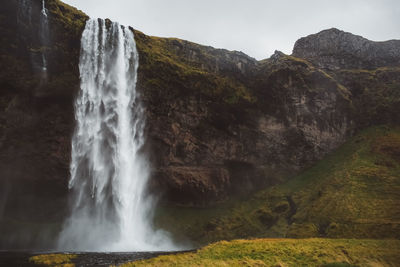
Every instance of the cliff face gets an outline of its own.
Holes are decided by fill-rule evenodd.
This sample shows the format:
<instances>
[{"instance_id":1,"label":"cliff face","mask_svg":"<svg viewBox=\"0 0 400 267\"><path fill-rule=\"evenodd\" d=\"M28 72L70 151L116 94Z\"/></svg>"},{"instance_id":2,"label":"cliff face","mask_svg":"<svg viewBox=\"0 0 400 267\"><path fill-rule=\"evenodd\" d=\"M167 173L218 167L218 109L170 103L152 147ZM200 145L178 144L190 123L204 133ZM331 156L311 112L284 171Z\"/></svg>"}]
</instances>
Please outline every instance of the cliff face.
<instances>
[{"instance_id":1,"label":"cliff face","mask_svg":"<svg viewBox=\"0 0 400 267\"><path fill-rule=\"evenodd\" d=\"M399 41L376 43L354 35L336 30L329 30L298 40L292 56L277 52L269 59L258 61L242 53L212 48L177 39L151 37L134 30L140 57L138 87L146 108L148 141L146 149L154 171L149 190L163 194L164 199L186 206L207 206L240 194L244 195L263 187L278 183L309 166L340 145L356 130L371 124L396 122L399 109ZM38 34L41 1L8 0L0 8L0 30L2 37L0 44L1 63L0 78L0 189L4 200L0 202L0 219L12 221L34 220L59 221L65 213L70 154L70 139L74 128L73 105L74 96L79 87L79 73L78 68L81 34L88 16L56 0L47 0L46 5L49 11L49 42L45 45L41 44ZM47 77L38 69L39 59L42 54L46 55L48 66Z\"/></svg>"},{"instance_id":2,"label":"cliff face","mask_svg":"<svg viewBox=\"0 0 400 267\"><path fill-rule=\"evenodd\" d=\"M0 208L0 218L17 221L29 218L33 221L46 218L50 221L59 220L65 212L66 188L70 155L70 139L74 125L72 100L79 87L79 72L78 67L80 44L80 35L85 23L86 15L57 1L46 1L49 23L48 40L44 44L40 38L40 27L41 1L12 0L2 3L0 10L0 31L2 35L0 46L0 58L1 64L0 83L0 194L2 198ZM47 72L42 71L42 55L45 55L47 63Z\"/></svg>"},{"instance_id":3,"label":"cliff face","mask_svg":"<svg viewBox=\"0 0 400 267\"><path fill-rule=\"evenodd\" d=\"M352 123L349 111L351 107L350 92L338 83L328 74L314 67L306 61L278 53L274 58L260 63L240 53L213 49L177 39L161 39L136 33L138 47L140 52L139 85L146 103L148 118L150 151L154 151L152 160L156 169L153 182L157 190L166 189L167 198L184 205L204 205L225 199L238 193L247 193L257 188L277 182L311 164L343 142L352 129Z\"/></svg>"},{"instance_id":4,"label":"cliff face","mask_svg":"<svg viewBox=\"0 0 400 267\"><path fill-rule=\"evenodd\" d=\"M333 28L299 39L295 44L293 50L293 56L304 58L321 68L335 70L343 68L350 69L374 69L380 67L395 66L399 66L400 62L400 40L391 40L383 42L377 42L371 41L359 36Z\"/></svg>"}]
</instances>

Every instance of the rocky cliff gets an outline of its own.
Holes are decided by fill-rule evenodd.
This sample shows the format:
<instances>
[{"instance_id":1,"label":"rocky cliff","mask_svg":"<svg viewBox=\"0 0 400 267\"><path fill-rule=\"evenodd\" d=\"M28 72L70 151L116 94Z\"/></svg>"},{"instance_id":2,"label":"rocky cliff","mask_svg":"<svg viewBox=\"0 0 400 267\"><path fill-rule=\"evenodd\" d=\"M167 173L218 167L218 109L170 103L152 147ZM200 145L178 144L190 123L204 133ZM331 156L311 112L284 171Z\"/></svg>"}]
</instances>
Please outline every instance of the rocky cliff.
<instances>
[{"instance_id":1,"label":"rocky cliff","mask_svg":"<svg viewBox=\"0 0 400 267\"><path fill-rule=\"evenodd\" d=\"M295 44L293 50L293 56L304 58L321 68L335 70L344 68L347 69L375 69L379 67L395 66L399 66L400 60L400 40L392 40L381 42L377 42L371 41L359 36L333 28L299 39Z\"/></svg>"},{"instance_id":2,"label":"rocky cliff","mask_svg":"<svg viewBox=\"0 0 400 267\"><path fill-rule=\"evenodd\" d=\"M204 205L225 199L234 194L250 192L256 188L275 183L286 176L308 166L342 143L352 130L352 121L350 115L351 103L349 91L326 73L314 67L306 61L284 55L262 62L258 62L240 53L212 49L181 40L149 37L137 33L137 41L141 56L139 75L139 85L142 90L148 113L149 137L150 151L156 152L152 158L156 169L153 182L160 188L166 188L167 199L186 205Z\"/></svg>"},{"instance_id":3,"label":"rocky cliff","mask_svg":"<svg viewBox=\"0 0 400 267\"><path fill-rule=\"evenodd\" d=\"M49 28L49 40L45 45L40 41L41 15L41 1L12 0L2 3L0 10L0 29L2 37L0 43L0 60L1 64L0 79L0 182L0 218L7 221L8 226L28 219L31 223L47 221L51 223L60 220L65 213L66 203L68 168L70 157L70 140L74 125L72 101L75 93L79 88L79 73L78 66L80 46L80 35L85 24L86 15L58 1L47 1ZM47 71L43 72L41 65L44 54L47 61ZM29 232L26 226L20 227ZM4 226L3 231L9 231ZM1 242L7 242L4 237Z\"/></svg>"},{"instance_id":4,"label":"rocky cliff","mask_svg":"<svg viewBox=\"0 0 400 267\"><path fill-rule=\"evenodd\" d=\"M242 53L216 49L181 40L151 37L133 29L140 56L138 87L146 108L148 137L146 149L153 168L150 190L162 196L164 200L184 206L209 206L283 181L313 164L340 145L359 129L373 124L398 123L400 82L399 41L378 43L334 29L303 38L296 42L292 56L277 52L269 59L258 61ZM0 219L15 224L28 218L36 222L59 222L65 213L70 154L70 139L74 128L73 101L79 86L78 66L81 36L87 15L57 0L47 0L49 23L49 43L45 46L41 45L38 34L41 1L9 0L0 7L0 30L2 34L0 45L1 66L0 75L0 182L3 200L0 199ZM38 57L45 53L48 63L48 72L45 80L37 67Z\"/></svg>"}]
</instances>

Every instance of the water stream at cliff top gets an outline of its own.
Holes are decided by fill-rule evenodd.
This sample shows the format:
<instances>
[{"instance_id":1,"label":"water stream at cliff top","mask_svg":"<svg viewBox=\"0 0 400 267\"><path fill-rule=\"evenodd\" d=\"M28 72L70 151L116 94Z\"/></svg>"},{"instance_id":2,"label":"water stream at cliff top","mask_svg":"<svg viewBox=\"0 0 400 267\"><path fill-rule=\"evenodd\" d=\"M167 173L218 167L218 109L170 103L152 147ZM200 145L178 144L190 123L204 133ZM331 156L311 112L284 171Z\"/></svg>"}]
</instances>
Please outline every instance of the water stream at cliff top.
<instances>
[{"instance_id":1,"label":"water stream at cliff top","mask_svg":"<svg viewBox=\"0 0 400 267\"><path fill-rule=\"evenodd\" d=\"M114 22L106 25L105 20L89 19L87 23L81 39L81 51L79 67L81 79L81 87L75 105L76 128L72 141L72 151L70 169L71 176L69 184L71 191L71 215L65 223L59 238L59 249L73 251L137 251L174 250L173 246L165 232L152 229L151 214L154 202L146 193L146 186L149 175L149 168L141 150L145 142L144 129L145 124L144 113L136 87L137 73L139 63L133 31Z\"/></svg>"},{"instance_id":2,"label":"water stream at cliff top","mask_svg":"<svg viewBox=\"0 0 400 267\"><path fill-rule=\"evenodd\" d=\"M40 77L40 82L39 87L43 86L47 81L48 64L47 60L48 52L50 48L50 36L48 12L45 0L41 0L38 10L32 0L18 0L17 11L17 31L21 31L21 39L29 46L33 69ZM29 28L35 35L33 38L26 33ZM35 25L37 15L38 19L38 25ZM35 42L31 43L33 39Z\"/></svg>"},{"instance_id":3,"label":"water stream at cliff top","mask_svg":"<svg viewBox=\"0 0 400 267\"><path fill-rule=\"evenodd\" d=\"M40 38L42 46L43 46L41 54L42 56L42 66L43 78L47 80L47 61L44 49L49 45L49 30L48 19L48 15L44 0L42 0L42 6L40 18Z\"/></svg>"}]
</instances>

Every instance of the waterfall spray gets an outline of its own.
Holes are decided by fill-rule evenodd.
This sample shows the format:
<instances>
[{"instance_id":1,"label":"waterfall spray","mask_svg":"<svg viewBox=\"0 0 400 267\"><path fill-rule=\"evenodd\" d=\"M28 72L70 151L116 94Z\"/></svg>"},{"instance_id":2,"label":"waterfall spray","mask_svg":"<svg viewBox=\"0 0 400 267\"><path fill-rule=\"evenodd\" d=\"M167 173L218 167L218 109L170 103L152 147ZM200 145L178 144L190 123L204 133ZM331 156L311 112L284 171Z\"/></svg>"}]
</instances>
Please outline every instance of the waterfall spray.
<instances>
[{"instance_id":1,"label":"waterfall spray","mask_svg":"<svg viewBox=\"0 0 400 267\"><path fill-rule=\"evenodd\" d=\"M96 251L123 251L166 250L175 249L164 231L153 231L151 223L151 211L153 203L150 197L145 194L149 171L146 161L140 151L144 143L144 113L136 88L137 71L139 63L133 32L117 23L106 24L105 20L89 19L82 36L80 61L81 89L75 103L75 115L77 124L72 143L72 155L70 168L71 176L69 184L72 196L72 214L65 224L59 239L59 248L65 250Z\"/></svg>"}]
</instances>

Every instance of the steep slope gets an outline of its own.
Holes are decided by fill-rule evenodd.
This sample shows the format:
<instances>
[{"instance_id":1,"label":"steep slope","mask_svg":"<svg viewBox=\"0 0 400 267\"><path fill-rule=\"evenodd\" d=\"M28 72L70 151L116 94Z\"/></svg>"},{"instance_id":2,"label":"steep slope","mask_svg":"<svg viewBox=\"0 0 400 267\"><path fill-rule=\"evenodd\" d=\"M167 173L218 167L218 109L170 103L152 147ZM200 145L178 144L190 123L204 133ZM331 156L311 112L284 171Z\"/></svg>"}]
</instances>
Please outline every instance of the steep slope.
<instances>
[{"instance_id":1,"label":"steep slope","mask_svg":"<svg viewBox=\"0 0 400 267\"><path fill-rule=\"evenodd\" d=\"M400 67L383 67L372 70L356 69L341 69L331 74L335 77L335 79L348 88L349 88L352 95L352 102L355 109L354 110L353 116L355 123L359 129L372 125L387 123L392 123L397 125L400 123L400 119L397 115L400 111Z\"/></svg>"},{"instance_id":2,"label":"steep slope","mask_svg":"<svg viewBox=\"0 0 400 267\"><path fill-rule=\"evenodd\" d=\"M359 36L333 28L319 32L300 39L295 43L292 56L303 58L332 75L334 79L350 90L352 95L351 99L354 107L354 121L357 128L361 128L371 125L390 122L399 123L398 116L394 115L399 112L399 97L400 87L399 83L400 75L400 40L393 40L382 42L377 42L371 41Z\"/></svg>"},{"instance_id":3,"label":"steep slope","mask_svg":"<svg viewBox=\"0 0 400 267\"><path fill-rule=\"evenodd\" d=\"M288 182L259 192L249 199L238 201L213 209L204 209L166 208L160 212L159 223L178 235L188 236L193 240L199 240L205 243L218 240L255 237L293 237L370 238L400 238L400 193L400 128L383 126L370 128L355 136L333 153L300 175L295 177Z\"/></svg>"}]
</instances>

